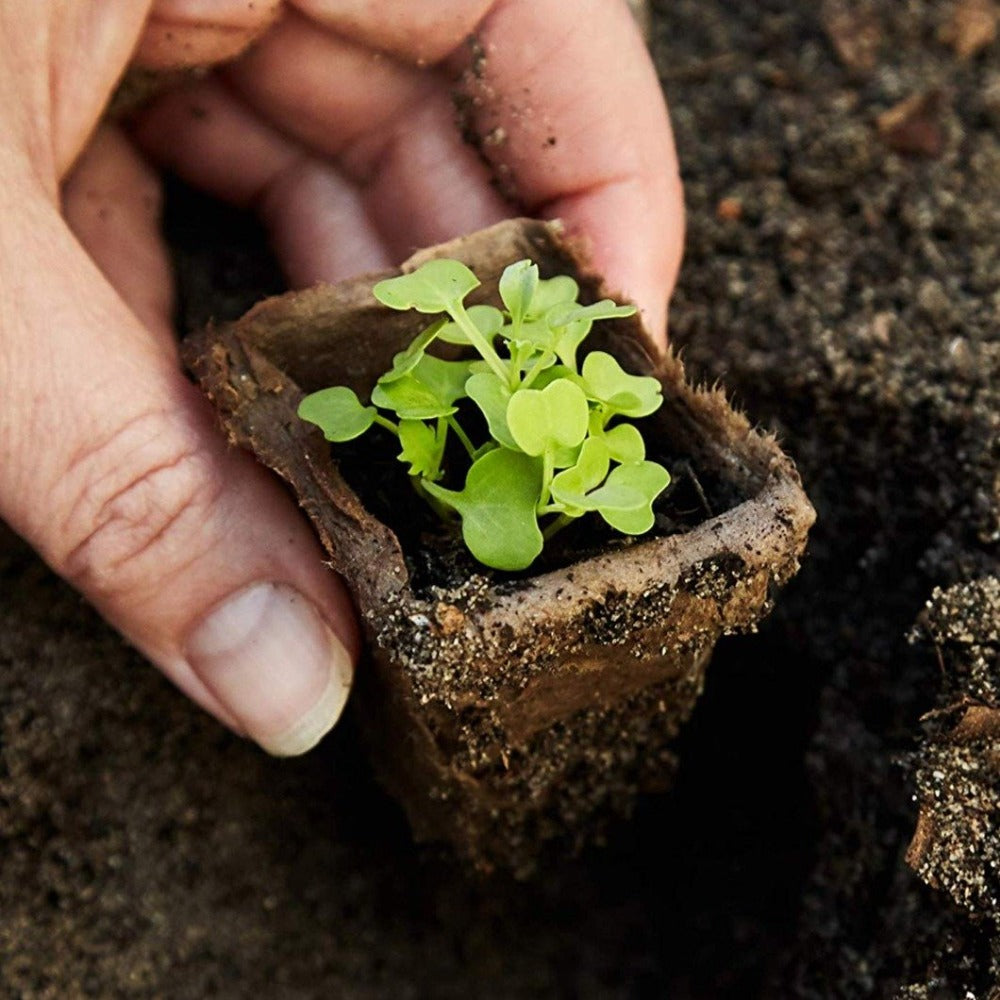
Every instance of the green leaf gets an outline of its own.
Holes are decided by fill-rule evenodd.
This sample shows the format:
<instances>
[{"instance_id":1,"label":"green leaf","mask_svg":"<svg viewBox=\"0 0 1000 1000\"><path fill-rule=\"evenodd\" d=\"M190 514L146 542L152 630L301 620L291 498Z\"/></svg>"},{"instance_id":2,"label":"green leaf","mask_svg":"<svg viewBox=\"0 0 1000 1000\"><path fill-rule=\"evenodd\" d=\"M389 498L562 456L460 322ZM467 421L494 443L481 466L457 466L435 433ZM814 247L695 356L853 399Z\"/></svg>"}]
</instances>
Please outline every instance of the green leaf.
<instances>
[{"instance_id":1,"label":"green leaf","mask_svg":"<svg viewBox=\"0 0 1000 1000\"><path fill-rule=\"evenodd\" d=\"M376 385L372 395L372 402L380 408L394 411L401 420L423 420L452 415L457 410L455 406L445 403L429 388L410 373L388 383Z\"/></svg>"},{"instance_id":2,"label":"green leaf","mask_svg":"<svg viewBox=\"0 0 1000 1000\"><path fill-rule=\"evenodd\" d=\"M526 312L523 322L512 339L513 343L530 344L537 349L553 351L568 366L576 370L575 356L576 348L590 330L590 322L571 323L567 326L557 326L551 322L551 314L579 308L574 301L579 291L577 283L569 276L558 276L551 279L540 281L535 291L530 308Z\"/></svg>"},{"instance_id":3,"label":"green leaf","mask_svg":"<svg viewBox=\"0 0 1000 1000\"><path fill-rule=\"evenodd\" d=\"M531 306L532 300L539 283L538 266L526 258L505 268L499 280L498 287L500 296L509 313L515 331L519 329Z\"/></svg>"},{"instance_id":4,"label":"green leaf","mask_svg":"<svg viewBox=\"0 0 1000 1000\"><path fill-rule=\"evenodd\" d=\"M589 438L582 444L576 464L554 476L551 486L552 497L559 503L568 508L568 512L595 510L596 506L587 495L604 481L610 467L610 458L606 444L600 438Z\"/></svg>"},{"instance_id":5,"label":"green leaf","mask_svg":"<svg viewBox=\"0 0 1000 1000\"><path fill-rule=\"evenodd\" d=\"M399 459L409 465L409 474L431 480L436 479L440 475L441 443L433 427L419 420L403 419L399 425L399 437L401 448Z\"/></svg>"},{"instance_id":6,"label":"green leaf","mask_svg":"<svg viewBox=\"0 0 1000 1000\"><path fill-rule=\"evenodd\" d=\"M609 299L604 299L594 303L584 306L573 303L551 309L547 314L548 321L554 326L560 326L583 320L594 322L607 319L625 317L633 315L638 311L634 305L620 305Z\"/></svg>"},{"instance_id":7,"label":"green leaf","mask_svg":"<svg viewBox=\"0 0 1000 1000\"><path fill-rule=\"evenodd\" d=\"M470 374L487 373L494 374L492 367L486 361L479 359L473 359L469 364L469 368Z\"/></svg>"},{"instance_id":8,"label":"green leaf","mask_svg":"<svg viewBox=\"0 0 1000 1000\"><path fill-rule=\"evenodd\" d=\"M450 415L456 412L455 401L465 395L465 383L469 375L469 363L462 361L446 361L424 354L410 372L386 382L380 380L372 394L372 402L380 408L394 410L401 419L423 420Z\"/></svg>"},{"instance_id":9,"label":"green leaf","mask_svg":"<svg viewBox=\"0 0 1000 1000\"><path fill-rule=\"evenodd\" d=\"M466 311L469 317L488 342L492 342L504 326L504 317L500 310L492 306L486 305L472 305ZM454 320L445 323L438 333L438 338L448 343L459 345L467 345L471 343L465 331Z\"/></svg>"},{"instance_id":10,"label":"green leaf","mask_svg":"<svg viewBox=\"0 0 1000 1000\"><path fill-rule=\"evenodd\" d=\"M449 361L437 358L426 354L413 370L412 374L435 393L441 401L451 404L466 395L465 385L470 373L470 365L468 361Z\"/></svg>"},{"instance_id":11,"label":"green leaf","mask_svg":"<svg viewBox=\"0 0 1000 1000\"><path fill-rule=\"evenodd\" d=\"M484 564L497 569L514 571L528 567L543 549L543 538L537 522L536 507L540 497L542 478L541 461L500 447L480 457L470 468L464 489L460 492L445 489L433 483L423 483L429 493L458 512L462 521L463 540L475 558Z\"/></svg>"},{"instance_id":12,"label":"green leaf","mask_svg":"<svg viewBox=\"0 0 1000 1000\"><path fill-rule=\"evenodd\" d=\"M530 320L542 320L553 306L574 304L579 292L579 286L572 277L562 275L540 281L533 295L531 305L526 318Z\"/></svg>"},{"instance_id":13,"label":"green leaf","mask_svg":"<svg viewBox=\"0 0 1000 1000\"><path fill-rule=\"evenodd\" d=\"M607 447L611 458L622 464L634 464L645 460L645 445L641 433L633 424L623 423L601 432L601 436Z\"/></svg>"},{"instance_id":14,"label":"green leaf","mask_svg":"<svg viewBox=\"0 0 1000 1000\"><path fill-rule=\"evenodd\" d=\"M563 365L554 365L542 371L533 384L531 388L542 389L555 381L564 380L572 382L580 387L586 393L583 378L570 368Z\"/></svg>"},{"instance_id":15,"label":"green leaf","mask_svg":"<svg viewBox=\"0 0 1000 1000\"><path fill-rule=\"evenodd\" d=\"M552 367L556 361L556 355L550 351L543 351L533 354L526 360L522 368L524 375L523 389L537 388L537 383L546 370Z\"/></svg>"},{"instance_id":16,"label":"green leaf","mask_svg":"<svg viewBox=\"0 0 1000 1000\"><path fill-rule=\"evenodd\" d=\"M592 324L589 320L580 320L556 327L553 331L553 337L554 349L561 362L575 372L577 368L576 353L579 346L590 332Z\"/></svg>"},{"instance_id":17,"label":"green leaf","mask_svg":"<svg viewBox=\"0 0 1000 1000\"><path fill-rule=\"evenodd\" d=\"M653 526L655 518L651 507L656 498L670 482L670 476L666 469L654 462L644 461L633 465L619 465L612 470L604 486L592 492L589 497L604 520L615 529L627 534L637 535L645 533Z\"/></svg>"},{"instance_id":18,"label":"green leaf","mask_svg":"<svg viewBox=\"0 0 1000 1000\"><path fill-rule=\"evenodd\" d=\"M516 450L517 445L509 430L506 414L511 395L510 387L491 371L473 373L467 380L466 389L467 394L476 404L486 418L490 433L494 440L507 447Z\"/></svg>"},{"instance_id":19,"label":"green leaf","mask_svg":"<svg viewBox=\"0 0 1000 1000\"><path fill-rule=\"evenodd\" d=\"M585 391L589 398L605 404L613 411L629 417L641 417L653 413L662 404L662 387L657 379L647 376L635 376L625 372L614 357L602 351L592 351L584 360L582 370Z\"/></svg>"},{"instance_id":20,"label":"green leaf","mask_svg":"<svg viewBox=\"0 0 1000 1000\"><path fill-rule=\"evenodd\" d=\"M573 466L578 462L581 449L581 445L571 447L559 446L553 450L553 465L554 469L565 469Z\"/></svg>"},{"instance_id":21,"label":"green leaf","mask_svg":"<svg viewBox=\"0 0 1000 1000\"><path fill-rule=\"evenodd\" d=\"M519 448L529 455L540 456L546 451L560 446L571 448L581 444L587 432L589 409L586 398L580 387L570 380L562 379L551 383L542 390L522 389L514 393L507 408L507 422L513 437Z\"/></svg>"},{"instance_id":22,"label":"green leaf","mask_svg":"<svg viewBox=\"0 0 1000 1000\"><path fill-rule=\"evenodd\" d=\"M516 332L510 335L510 343L514 348L528 346L539 351L552 351L555 343L555 336L552 330L544 320L525 321Z\"/></svg>"},{"instance_id":23,"label":"green leaf","mask_svg":"<svg viewBox=\"0 0 1000 1000\"><path fill-rule=\"evenodd\" d=\"M356 394L348 387L339 386L321 390L305 396L298 408L298 417L321 428L327 440L334 442L344 442L359 437L372 425L376 415L375 407L362 405Z\"/></svg>"},{"instance_id":24,"label":"green leaf","mask_svg":"<svg viewBox=\"0 0 1000 1000\"><path fill-rule=\"evenodd\" d=\"M644 461L636 464L616 466L608 475L609 458L606 445L600 438L590 438L584 443L578 464L553 477L551 489L553 499L563 506L572 517L586 511L597 511L608 524L626 534L644 534L655 523L651 505L670 481L669 473L657 463Z\"/></svg>"},{"instance_id":25,"label":"green leaf","mask_svg":"<svg viewBox=\"0 0 1000 1000\"><path fill-rule=\"evenodd\" d=\"M413 309L421 313L433 314L450 311L456 303L461 303L467 294L479 285L480 281L468 267L457 261L437 258L426 262L413 272L378 282L373 289L373 295L381 303L393 309L404 310Z\"/></svg>"},{"instance_id":26,"label":"green leaf","mask_svg":"<svg viewBox=\"0 0 1000 1000\"><path fill-rule=\"evenodd\" d=\"M395 380L410 372L420 361L424 356L425 350L434 339L440 335L446 324L444 318L434 322L418 335L405 350L396 354L393 360L393 367L377 380L381 385Z\"/></svg>"}]
</instances>

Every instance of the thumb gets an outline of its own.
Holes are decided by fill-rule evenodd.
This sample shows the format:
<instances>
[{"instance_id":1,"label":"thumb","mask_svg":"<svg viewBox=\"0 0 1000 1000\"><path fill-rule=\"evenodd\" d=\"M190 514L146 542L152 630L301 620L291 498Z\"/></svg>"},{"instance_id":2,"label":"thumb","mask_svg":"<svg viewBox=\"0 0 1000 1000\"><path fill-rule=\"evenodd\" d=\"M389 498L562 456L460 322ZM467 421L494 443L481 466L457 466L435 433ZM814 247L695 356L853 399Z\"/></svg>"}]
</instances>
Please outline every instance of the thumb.
<instances>
[{"instance_id":1,"label":"thumb","mask_svg":"<svg viewBox=\"0 0 1000 1000\"><path fill-rule=\"evenodd\" d=\"M226 447L205 403L181 373L166 336L154 336L121 299L28 174L0 183L0 378L5 397L0 416L0 515L25 536L55 570L79 588L100 612L196 701L276 755L297 754L309 749L337 720L348 694L357 642L349 600L339 580L323 566L318 544L277 483L244 454ZM113 145L83 160L67 191L85 241L113 247L116 235L138 240L143 226L133 211L149 199L115 202L115 176L124 190L135 191L127 172L142 168ZM165 280L161 255L132 253L132 294L146 313L168 298L143 287L141 270L147 267L152 282ZM80 192L95 205L89 230ZM110 255L108 274L127 263ZM95 229L97 219L108 229L103 240Z\"/></svg>"}]
</instances>

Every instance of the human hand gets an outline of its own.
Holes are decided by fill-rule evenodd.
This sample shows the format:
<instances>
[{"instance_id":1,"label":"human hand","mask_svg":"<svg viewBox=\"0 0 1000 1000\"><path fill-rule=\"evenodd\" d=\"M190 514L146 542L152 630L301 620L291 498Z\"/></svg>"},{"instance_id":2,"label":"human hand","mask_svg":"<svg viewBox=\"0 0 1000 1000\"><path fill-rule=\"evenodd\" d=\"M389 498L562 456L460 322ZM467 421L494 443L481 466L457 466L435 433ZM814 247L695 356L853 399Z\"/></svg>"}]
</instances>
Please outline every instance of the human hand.
<instances>
[{"instance_id":1,"label":"human hand","mask_svg":"<svg viewBox=\"0 0 1000 1000\"><path fill-rule=\"evenodd\" d=\"M0 514L181 688L216 716L276 754L304 752L333 725L346 699L358 640L348 596L328 569L311 532L278 485L247 456L226 447L203 400L180 372L170 326L171 276L158 231L158 182L126 136L107 125L91 134L116 80L134 52L147 66L230 57L263 31L257 46L213 74L159 100L139 121L136 136L146 151L196 184L260 211L293 284L330 280L397 262L414 250L522 211L561 219L590 241L596 266L641 306L650 329L660 331L680 255L682 220L676 162L656 77L621 0L581 0L568 20L562 0L436 0L400 5L393 15L369 0L163 0L99 6L76 0L0 0L0 79L6 99L0 117L7 139L0 157L0 382L6 394L0 417ZM451 80L471 64L466 37L474 31L485 56L464 82L468 127L482 137L479 157L454 127ZM491 171L519 204L515 209L491 184Z\"/></svg>"}]
</instances>

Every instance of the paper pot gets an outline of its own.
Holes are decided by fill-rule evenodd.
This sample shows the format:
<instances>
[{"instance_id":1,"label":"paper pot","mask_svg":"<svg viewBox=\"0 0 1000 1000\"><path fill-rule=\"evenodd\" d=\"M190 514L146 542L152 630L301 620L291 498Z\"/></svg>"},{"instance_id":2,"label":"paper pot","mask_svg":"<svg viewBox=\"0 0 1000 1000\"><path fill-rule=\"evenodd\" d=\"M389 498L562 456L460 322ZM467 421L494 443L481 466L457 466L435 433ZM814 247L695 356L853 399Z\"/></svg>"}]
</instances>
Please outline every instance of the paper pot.
<instances>
[{"instance_id":1,"label":"paper pot","mask_svg":"<svg viewBox=\"0 0 1000 1000\"><path fill-rule=\"evenodd\" d=\"M504 867L527 873L549 841L573 849L599 836L609 817L626 812L638 791L667 785L676 763L670 744L695 704L714 643L725 633L751 629L768 610L776 589L796 571L814 515L792 464L772 438L754 431L718 392L691 388L674 356L660 358L635 318L600 323L583 348L610 350L628 371L660 377L666 403L642 424L651 456L666 463L678 482L690 481L687 521L645 539L611 542L606 551L585 551L578 560L513 577L472 568L463 579L433 582L410 529L420 500L410 492L381 519L359 498L357 454L350 475L318 430L295 416L303 393L345 383L364 396L427 318L390 311L373 300L371 277L270 298L239 320L188 339L185 349L188 364L217 408L229 436L285 479L315 526L333 566L347 581L359 609L369 647L352 697L381 779L403 804L418 838L449 841L463 858L481 868ZM416 254L401 269L410 271L431 256L450 256L468 264L483 282L478 301L496 301L496 282L505 264L530 256L545 277L567 272L579 280L584 303L607 293L556 226L521 219Z\"/></svg>"}]
</instances>

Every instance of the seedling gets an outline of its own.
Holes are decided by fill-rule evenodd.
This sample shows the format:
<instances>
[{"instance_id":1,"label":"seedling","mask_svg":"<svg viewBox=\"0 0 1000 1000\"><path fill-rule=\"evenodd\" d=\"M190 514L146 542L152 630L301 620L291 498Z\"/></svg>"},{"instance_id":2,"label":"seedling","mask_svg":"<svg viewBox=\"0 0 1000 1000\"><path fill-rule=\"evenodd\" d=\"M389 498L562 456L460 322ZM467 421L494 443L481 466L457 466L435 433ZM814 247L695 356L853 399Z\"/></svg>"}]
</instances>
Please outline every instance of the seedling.
<instances>
[{"instance_id":1,"label":"seedling","mask_svg":"<svg viewBox=\"0 0 1000 1000\"><path fill-rule=\"evenodd\" d=\"M638 428L625 420L650 415L663 403L658 379L626 373L611 354L592 350L578 366L576 351L596 321L632 315L636 309L606 300L581 306L577 282L563 275L542 281L536 264L524 259L505 268L498 284L504 311L489 305L464 305L465 297L481 283L467 266L452 259L429 260L412 273L378 282L372 292L387 307L437 316L393 362L392 368L379 378L366 406L351 389L340 385L305 396L297 412L301 418L318 426L330 442L347 442L377 425L399 438L400 455L418 492L446 519L460 518L463 540L476 560L500 570L526 569L541 553L545 540L575 519L593 511L616 530L635 536L647 532L655 522L651 505L671 480L663 466L646 459L644 441ZM426 352L435 340L470 348L478 356L465 360L444 360ZM477 409L484 419L489 436L477 443L463 425ZM453 435L466 470L445 466Z\"/></svg>"}]
</instances>

